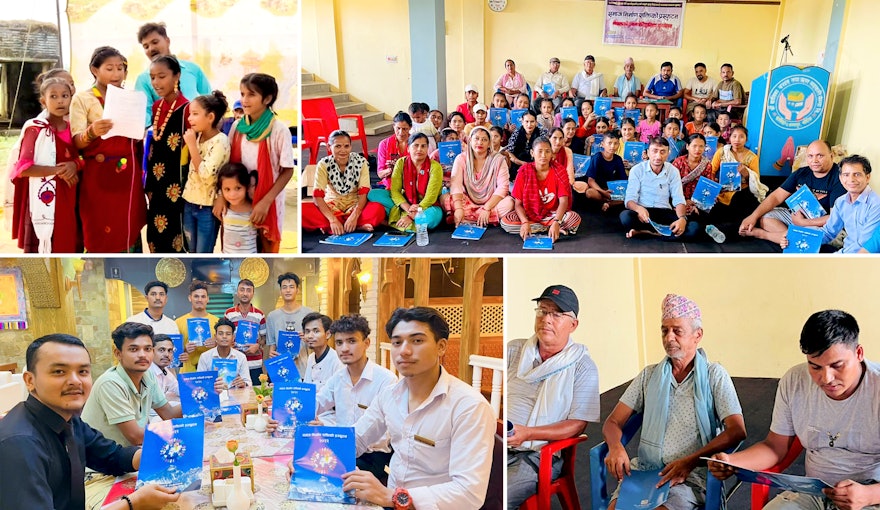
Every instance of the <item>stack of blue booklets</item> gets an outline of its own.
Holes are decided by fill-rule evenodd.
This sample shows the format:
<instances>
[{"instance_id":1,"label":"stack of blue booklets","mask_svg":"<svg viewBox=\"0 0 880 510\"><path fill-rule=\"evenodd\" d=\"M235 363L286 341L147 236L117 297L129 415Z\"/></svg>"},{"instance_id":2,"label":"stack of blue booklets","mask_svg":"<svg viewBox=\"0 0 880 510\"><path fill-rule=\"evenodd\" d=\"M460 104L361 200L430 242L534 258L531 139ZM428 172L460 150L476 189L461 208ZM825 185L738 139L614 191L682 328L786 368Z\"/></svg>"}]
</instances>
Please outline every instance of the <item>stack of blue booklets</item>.
<instances>
[{"instance_id":1,"label":"stack of blue booklets","mask_svg":"<svg viewBox=\"0 0 880 510\"><path fill-rule=\"evenodd\" d=\"M350 234L332 235L319 241L319 243L341 246L345 246L354 247L359 246L372 237L373 233L348 233Z\"/></svg>"},{"instance_id":2,"label":"stack of blue booklets","mask_svg":"<svg viewBox=\"0 0 880 510\"><path fill-rule=\"evenodd\" d=\"M357 503L354 495L343 492L342 474L355 470L356 465L355 460L356 448L354 427L300 426L296 431L294 442L293 462L295 471L291 481L288 497L291 500L351 504Z\"/></svg>"},{"instance_id":3,"label":"stack of blue booklets","mask_svg":"<svg viewBox=\"0 0 880 510\"><path fill-rule=\"evenodd\" d=\"M788 241L788 245L783 251L783 253L796 253L800 254L813 253L819 253L821 246L824 232L820 229L807 227L802 227L794 225L789 225L786 237Z\"/></svg>"},{"instance_id":4,"label":"stack of blue booklets","mask_svg":"<svg viewBox=\"0 0 880 510\"><path fill-rule=\"evenodd\" d=\"M442 142L438 143L438 152L441 165L452 165L455 159L462 151L462 146L461 141L455 140Z\"/></svg>"},{"instance_id":5,"label":"stack of blue booklets","mask_svg":"<svg viewBox=\"0 0 880 510\"><path fill-rule=\"evenodd\" d=\"M219 396L214 390L214 383L218 376L218 371L206 371L202 372L178 373L179 393L183 416L187 417L202 416L205 421L213 422L218 420L221 414Z\"/></svg>"},{"instance_id":6,"label":"stack of blue booklets","mask_svg":"<svg viewBox=\"0 0 880 510\"><path fill-rule=\"evenodd\" d=\"M267 359L264 363L266 370L271 382L275 384L283 382L299 382L301 378L294 360L297 352L288 352L288 353Z\"/></svg>"},{"instance_id":7,"label":"stack of blue booklets","mask_svg":"<svg viewBox=\"0 0 880 510\"><path fill-rule=\"evenodd\" d=\"M586 176L590 157L585 155L577 154L573 154L573 160L574 174L575 178L580 178Z\"/></svg>"},{"instance_id":8,"label":"stack of blue booklets","mask_svg":"<svg viewBox=\"0 0 880 510\"><path fill-rule=\"evenodd\" d=\"M377 241L373 243L373 246L378 247L404 247L411 241L415 234L408 232L401 232L395 231L393 232L385 232Z\"/></svg>"},{"instance_id":9,"label":"stack of blue booklets","mask_svg":"<svg viewBox=\"0 0 880 510\"><path fill-rule=\"evenodd\" d=\"M718 137L712 136L706 136L706 142L705 157L711 160L714 156L717 151L718 147Z\"/></svg>"},{"instance_id":10,"label":"stack of blue booklets","mask_svg":"<svg viewBox=\"0 0 880 510\"><path fill-rule=\"evenodd\" d=\"M553 246L553 241L549 236L543 235L532 235L527 237L523 244L523 249L540 250L552 250Z\"/></svg>"},{"instance_id":11,"label":"stack of blue booklets","mask_svg":"<svg viewBox=\"0 0 880 510\"><path fill-rule=\"evenodd\" d=\"M565 120L566 118L570 118L578 122L578 112L576 107L572 106L570 107L564 107L560 109L561 116L561 120Z\"/></svg>"},{"instance_id":12,"label":"stack of blue booklets","mask_svg":"<svg viewBox=\"0 0 880 510\"><path fill-rule=\"evenodd\" d=\"M641 142L627 141L624 145L624 160L634 164L641 162L643 159L643 154L647 147L647 143Z\"/></svg>"},{"instance_id":13,"label":"stack of blue booklets","mask_svg":"<svg viewBox=\"0 0 880 510\"><path fill-rule=\"evenodd\" d=\"M278 421L278 427L275 433L275 437L292 437L298 425L305 425L314 420L316 416L316 384L300 382L274 382L272 402L272 419Z\"/></svg>"},{"instance_id":14,"label":"stack of blue booklets","mask_svg":"<svg viewBox=\"0 0 880 510\"><path fill-rule=\"evenodd\" d=\"M658 507L667 501L669 494L670 486L668 482L657 489L656 485L660 480L659 469L643 471L632 470L629 476L625 476L622 480L616 508L620 510L650 510Z\"/></svg>"},{"instance_id":15,"label":"stack of blue booklets","mask_svg":"<svg viewBox=\"0 0 880 510\"><path fill-rule=\"evenodd\" d=\"M184 352L183 338L183 334L169 334L168 336L171 338L174 349L172 362L171 367L174 368L179 368L181 365L180 358L179 360L180 354Z\"/></svg>"},{"instance_id":16,"label":"stack of blue booklets","mask_svg":"<svg viewBox=\"0 0 880 510\"><path fill-rule=\"evenodd\" d=\"M808 186L800 186L797 190L786 199L786 203L793 212L801 211L804 216L809 219L815 219L824 216L826 212Z\"/></svg>"},{"instance_id":17,"label":"stack of blue booklets","mask_svg":"<svg viewBox=\"0 0 880 510\"><path fill-rule=\"evenodd\" d=\"M522 126L522 118L524 114L529 110L527 109L511 109L510 112L510 122L518 128Z\"/></svg>"},{"instance_id":18,"label":"stack of blue booklets","mask_svg":"<svg viewBox=\"0 0 880 510\"><path fill-rule=\"evenodd\" d=\"M292 353L293 357L299 353L301 346L301 338L299 333L295 331L278 331L276 337L277 342L276 351L280 354Z\"/></svg>"},{"instance_id":19,"label":"stack of blue booklets","mask_svg":"<svg viewBox=\"0 0 880 510\"><path fill-rule=\"evenodd\" d=\"M222 359L224 358L213 358L212 360L211 369L217 371L218 375L224 382L228 386L230 386L238 373L238 360L234 358Z\"/></svg>"},{"instance_id":20,"label":"stack of blue booklets","mask_svg":"<svg viewBox=\"0 0 880 510\"><path fill-rule=\"evenodd\" d=\"M489 108L489 119L490 123L494 126L504 127L508 122L508 118L509 110L505 108Z\"/></svg>"},{"instance_id":21,"label":"stack of blue booklets","mask_svg":"<svg viewBox=\"0 0 880 510\"><path fill-rule=\"evenodd\" d=\"M212 337L209 320L206 318L197 318L193 317L187 319L187 339L188 343L197 346L203 346L207 340Z\"/></svg>"},{"instance_id":22,"label":"stack of blue booklets","mask_svg":"<svg viewBox=\"0 0 880 510\"><path fill-rule=\"evenodd\" d=\"M235 332L235 344L239 346L244 345L252 345L257 343L259 339L259 323L252 321L242 319L237 322Z\"/></svg>"},{"instance_id":23,"label":"stack of blue booklets","mask_svg":"<svg viewBox=\"0 0 880 510\"><path fill-rule=\"evenodd\" d=\"M460 226L455 229L451 236L452 239L469 240L479 240L486 231L486 227L480 227L476 225L462 223Z\"/></svg>"},{"instance_id":24,"label":"stack of blue booklets","mask_svg":"<svg viewBox=\"0 0 880 510\"><path fill-rule=\"evenodd\" d=\"M628 180L616 180L614 181L608 181L607 183L608 189L611 194L611 200L618 200L623 201L625 198L628 182Z\"/></svg>"},{"instance_id":25,"label":"stack of blue booklets","mask_svg":"<svg viewBox=\"0 0 880 510\"><path fill-rule=\"evenodd\" d=\"M148 424L144 433L142 455L136 488L139 489L148 483L174 489L178 492L199 489L203 466L204 440L204 421L199 417L174 419Z\"/></svg>"},{"instance_id":26,"label":"stack of blue booklets","mask_svg":"<svg viewBox=\"0 0 880 510\"><path fill-rule=\"evenodd\" d=\"M602 143L604 139L604 135L596 133L597 134L592 135L593 141L591 147L591 155L597 154L602 152Z\"/></svg>"},{"instance_id":27,"label":"stack of blue booklets","mask_svg":"<svg viewBox=\"0 0 880 510\"><path fill-rule=\"evenodd\" d=\"M598 117L607 117L612 107L612 99L609 97L597 97L594 102L594 111Z\"/></svg>"},{"instance_id":28,"label":"stack of blue booklets","mask_svg":"<svg viewBox=\"0 0 880 510\"><path fill-rule=\"evenodd\" d=\"M695 206L701 210L708 211L713 207L722 188L721 184L702 176L698 180L692 196L692 200Z\"/></svg>"},{"instance_id":29,"label":"stack of blue booklets","mask_svg":"<svg viewBox=\"0 0 880 510\"><path fill-rule=\"evenodd\" d=\"M720 185L724 191L736 191L740 189L742 177L739 172L739 167L740 163L736 162L724 162L721 163L718 176Z\"/></svg>"}]
</instances>

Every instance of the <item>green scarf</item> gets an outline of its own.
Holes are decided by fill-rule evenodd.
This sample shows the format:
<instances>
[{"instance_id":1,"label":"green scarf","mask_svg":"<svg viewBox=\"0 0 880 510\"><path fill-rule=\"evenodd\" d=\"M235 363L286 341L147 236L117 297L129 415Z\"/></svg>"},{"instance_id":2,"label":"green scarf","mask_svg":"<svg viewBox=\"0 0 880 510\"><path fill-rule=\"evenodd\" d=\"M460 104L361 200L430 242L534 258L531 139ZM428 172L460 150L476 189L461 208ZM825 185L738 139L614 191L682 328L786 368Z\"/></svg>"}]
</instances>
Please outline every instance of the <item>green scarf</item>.
<instances>
[{"instance_id":1,"label":"green scarf","mask_svg":"<svg viewBox=\"0 0 880 510\"><path fill-rule=\"evenodd\" d=\"M270 134L272 125L275 115L270 109L266 109L257 121L253 123L250 122L250 116L244 116L237 124L236 130L240 133L246 136L248 141L257 142L261 141Z\"/></svg>"}]
</instances>

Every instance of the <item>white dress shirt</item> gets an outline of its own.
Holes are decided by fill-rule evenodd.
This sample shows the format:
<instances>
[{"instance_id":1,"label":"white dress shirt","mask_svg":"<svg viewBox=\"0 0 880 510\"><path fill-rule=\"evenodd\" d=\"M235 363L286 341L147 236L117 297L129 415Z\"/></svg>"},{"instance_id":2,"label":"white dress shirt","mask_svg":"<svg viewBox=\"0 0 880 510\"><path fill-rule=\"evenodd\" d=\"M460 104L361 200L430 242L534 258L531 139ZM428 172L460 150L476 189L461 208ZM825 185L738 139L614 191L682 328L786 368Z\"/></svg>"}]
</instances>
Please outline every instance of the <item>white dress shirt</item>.
<instances>
[{"instance_id":1,"label":"white dress shirt","mask_svg":"<svg viewBox=\"0 0 880 510\"><path fill-rule=\"evenodd\" d=\"M217 346L205 352L200 356L197 368L199 372L212 370L212 359L235 359L238 361L237 366L237 374L245 382L247 386L251 386L252 384L248 366L248 361L246 355L234 348L230 348L230 352L228 356L224 357L219 355Z\"/></svg>"},{"instance_id":2,"label":"white dress shirt","mask_svg":"<svg viewBox=\"0 0 880 510\"><path fill-rule=\"evenodd\" d=\"M316 384L316 391L320 391L330 378L339 370L344 367L334 349L328 346L320 360L316 360L315 353L310 353L307 363L306 371L303 377L304 382Z\"/></svg>"},{"instance_id":3,"label":"white dress shirt","mask_svg":"<svg viewBox=\"0 0 880 510\"><path fill-rule=\"evenodd\" d=\"M164 334L168 335L175 334L180 334L179 328L173 319L163 313L158 320L149 315L148 311L146 308L143 312L134 315L128 318L125 322L133 322L152 326L154 334Z\"/></svg>"},{"instance_id":4,"label":"white dress shirt","mask_svg":"<svg viewBox=\"0 0 880 510\"><path fill-rule=\"evenodd\" d=\"M180 406L179 389L176 370L170 367L163 369L152 363L150 369L156 377L160 389L164 394L170 405L175 406ZM162 421L153 408L149 414L151 421Z\"/></svg>"},{"instance_id":5,"label":"white dress shirt","mask_svg":"<svg viewBox=\"0 0 880 510\"><path fill-rule=\"evenodd\" d=\"M493 455L495 422L493 411L484 397L472 387L441 369L440 378L427 399L412 412L408 411L409 389L405 378L393 386L383 389L355 425L358 456L369 447L389 432L394 453L389 466L388 488L404 487L409 492L416 507L422 510L458 509L477 509L483 504L486 494Z\"/></svg>"}]
</instances>

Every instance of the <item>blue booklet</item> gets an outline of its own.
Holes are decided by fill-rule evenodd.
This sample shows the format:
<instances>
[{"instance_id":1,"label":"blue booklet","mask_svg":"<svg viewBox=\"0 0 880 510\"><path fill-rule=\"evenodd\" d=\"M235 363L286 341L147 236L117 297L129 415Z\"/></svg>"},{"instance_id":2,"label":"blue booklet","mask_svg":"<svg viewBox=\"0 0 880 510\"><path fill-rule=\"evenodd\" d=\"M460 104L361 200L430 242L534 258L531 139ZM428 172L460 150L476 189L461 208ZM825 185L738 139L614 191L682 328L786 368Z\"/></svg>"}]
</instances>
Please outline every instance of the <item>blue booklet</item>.
<instances>
[{"instance_id":1,"label":"blue booklet","mask_svg":"<svg viewBox=\"0 0 880 510\"><path fill-rule=\"evenodd\" d=\"M718 147L718 137L712 136L705 136L706 142L705 157L711 160L714 156L717 151Z\"/></svg>"},{"instance_id":2,"label":"blue booklet","mask_svg":"<svg viewBox=\"0 0 880 510\"><path fill-rule=\"evenodd\" d=\"M486 231L486 227L480 227L476 225L461 223L454 231L451 236L452 239L471 240L479 240Z\"/></svg>"},{"instance_id":3,"label":"blue booklet","mask_svg":"<svg viewBox=\"0 0 880 510\"><path fill-rule=\"evenodd\" d=\"M170 366L173 368L179 368L181 365L180 358L179 360L180 354L184 352L183 339L183 335L179 334L170 334L168 335L171 339L174 347L173 358L172 362Z\"/></svg>"},{"instance_id":4,"label":"blue booklet","mask_svg":"<svg viewBox=\"0 0 880 510\"><path fill-rule=\"evenodd\" d=\"M148 424L144 433L142 456L136 484L136 490L150 483L174 489L178 492L199 489L201 484L205 433L205 423L200 417L174 419Z\"/></svg>"},{"instance_id":5,"label":"blue booklet","mask_svg":"<svg viewBox=\"0 0 880 510\"><path fill-rule=\"evenodd\" d=\"M377 241L373 243L373 246L380 247L405 247L415 235L413 233L405 232L396 232L385 232Z\"/></svg>"},{"instance_id":6,"label":"blue booklet","mask_svg":"<svg viewBox=\"0 0 880 510\"><path fill-rule=\"evenodd\" d=\"M622 201L625 200L626 190L627 190L628 180L617 180L613 181L608 181L607 183L608 189L611 194L611 200L618 200Z\"/></svg>"},{"instance_id":7,"label":"blue booklet","mask_svg":"<svg viewBox=\"0 0 880 510\"><path fill-rule=\"evenodd\" d=\"M643 159L643 153L647 148L647 144L643 142L626 141L624 145L624 160L634 164L641 162Z\"/></svg>"},{"instance_id":8,"label":"blue booklet","mask_svg":"<svg viewBox=\"0 0 880 510\"><path fill-rule=\"evenodd\" d=\"M552 250L553 246L553 242L549 236L543 235L531 235L524 241L523 245L523 249L540 250Z\"/></svg>"},{"instance_id":9,"label":"blue booklet","mask_svg":"<svg viewBox=\"0 0 880 510\"><path fill-rule=\"evenodd\" d=\"M819 253L821 247L823 236L823 230L816 228L789 225L786 237L788 241L788 246L783 251L783 253L795 253L799 254L810 253Z\"/></svg>"},{"instance_id":10,"label":"blue booklet","mask_svg":"<svg viewBox=\"0 0 880 510\"><path fill-rule=\"evenodd\" d=\"M720 184L723 191L736 191L740 189L741 185L741 176L739 172L739 167L740 163L736 162L725 162L721 163L718 175Z\"/></svg>"},{"instance_id":11,"label":"blue booklet","mask_svg":"<svg viewBox=\"0 0 880 510\"><path fill-rule=\"evenodd\" d=\"M641 111L638 109L629 109L624 112L624 118L629 118L634 120L637 126L639 122L641 117Z\"/></svg>"},{"instance_id":12,"label":"blue booklet","mask_svg":"<svg viewBox=\"0 0 880 510\"><path fill-rule=\"evenodd\" d=\"M612 108L612 99L609 97L597 97L594 101L593 109L597 116L602 117L606 117Z\"/></svg>"},{"instance_id":13,"label":"blue booklet","mask_svg":"<svg viewBox=\"0 0 880 510\"><path fill-rule=\"evenodd\" d=\"M826 212L808 186L802 185L792 194L786 199L786 203L793 212L801 211L804 216L809 219L815 219L824 216Z\"/></svg>"},{"instance_id":14,"label":"blue booklet","mask_svg":"<svg viewBox=\"0 0 880 510\"><path fill-rule=\"evenodd\" d=\"M508 114L509 110L505 108L489 108L488 115L490 121L493 126L503 127L507 124L508 120Z\"/></svg>"},{"instance_id":15,"label":"blue booklet","mask_svg":"<svg viewBox=\"0 0 880 510\"><path fill-rule=\"evenodd\" d=\"M276 337L277 344L276 351L280 354L292 353L294 357L300 352L301 344L301 338L299 333L295 331L286 331L278 330Z\"/></svg>"},{"instance_id":16,"label":"blue booklet","mask_svg":"<svg viewBox=\"0 0 880 510\"><path fill-rule=\"evenodd\" d=\"M372 237L373 233L348 233L350 234L332 235L319 241L319 243L342 246L356 247L362 244Z\"/></svg>"},{"instance_id":17,"label":"blue booklet","mask_svg":"<svg viewBox=\"0 0 880 510\"><path fill-rule=\"evenodd\" d=\"M524 114L529 110L526 109L511 109L510 112L510 122L518 128L522 126L522 118Z\"/></svg>"},{"instance_id":18,"label":"blue booklet","mask_svg":"<svg viewBox=\"0 0 880 510\"><path fill-rule=\"evenodd\" d=\"M821 479L782 473L773 473L762 471L755 471L740 467L730 463L704 457L700 459L717 462L728 465L735 468L737 478L742 481L755 484L767 485L781 489L800 493L804 493L822 498L826 497L821 489L833 488L831 485Z\"/></svg>"},{"instance_id":19,"label":"blue booklet","mask_svg":"<svg viewBox=\"0 0 880 510\"><path fill-rule=\"evenodd\" d=\"M545 83L542 87L543 92L544 92L548 95L552 96L555 93L556 89L555 84L551 82L547 82L549 83Z\"/></svg>"},{"instance_id":20,"label":"blue booklet","mask_svg":"<svg viewBox=\"0 0 880 510\"><path fill-rule=\"evenodd\" d=\"M243 319L238 321L235 330L235 344L239 346L242 345L252 345L257 343L259 339L259 323Z\"/></svg>"},{"instance_id":21,"label":"blue booklet","mask_svg":"<svg viewBox=\"0 0 880 510\"><path fill-rule=\"evenodd\" d=\"M589 156L578 154L573 154L573 160L574 174L575 178L580 178L586 176L590 158Z\"/></svg>"},{"instance_id":22,"label":"blue booklet","mask_svg":"<svg viewBox=\"0 0 880 510\"><path fill-rule=\"evenodd\" d=\"M462 148L461 141L455 140L442 142L438 144L440 163L444 165L452 165L456 156L462 153Z\"/></svg>"},{"instance_id":23,"label":"blue booklet","mask_svg":"<svg viewBox=\"0 0 880 510\"><path fill-rule=\"evenodd\" d=\"M230 386L232 382L236 377L238 373L238 360L234 358L222 359L224 358L214 358L212 360L211 369L217 371L218 375L224 382L228 386Z\"/></svg>"},{"instance_id":24,"label":"blue booklet","mask_svg":"<svg viewBox=\"0 0 880 510\"><path fill-rule=\"evenodd\" d=\"M207 340L212 337L210 323L207 318L187 318L187 342L196 346L203 346Z\"/></svg>"},{"instance_id":25,"label":"blue booklet","mask_svg":"<svg viewBox=\"0 0 880 510\"><path fill-rule=\"evenodd\" d=\"M218 420L221 414L219 396L214 390L214 383L218 376L218 371L205 371L203 372L192 372L178 374L180 400L184 417L203 416L205 421L213 422Z\"/></svg>"},{"instance_id":26,"label":"blue booklet","mask_svg":"<svg viewBox=\"0 0 880 510\"><path fill-rule=\"evenodd\" d=\"M316 418L316 385L312 383L298 382L275 382L273 387L272 410L272 419L278 421L278 427L275 433L275 437L291 437L298 426L307 424Z\"/></svg>"},{"instance_id":27,"label":"blue booklet","mask_svg":"<svg viewBox=\"0 0 880 510\"><path fill-rule=\"evenodd\" d=\"M660 234L667 237L672 237L673 235L670 225L664 225L654 222L653 220L649 220L652 227Z\"/></svg>"},{"instance_id":28,"label":"blue booklet","mask_svg":"<svg viewBox=\"0 0 880 510\"><path fill-rule=\"evenodd\" d=\"M285 354L270 358L264 361L266 371L272 383L288 383L299 382L301 378L294 360L297 352L289 352Z\"/></svg>"},{"instance_id":29,"label":"blue booklet","mask_svg":"<svg viewBox=\"0 0 880 510\"><path fill-rule=\"evenodd\" d=\"M651 510L665 503L669 495L670 486L668 482L659 488L655 486L660 480L659 469L643 471L632 470L630 475L623 477L621 485L616 508L623 510Z\"/></svg>"},{"instance_id":30,"label":"blue booklet","mask_svg":"<svg viewBox=\"0 0 880 510\"><path fill-rule=\"evenodd\" d=\"M602 143L604 139L604 135L597 133L593 135L593 142L591 148L591 155L593 155L602 152Z\"/></svg>"},{"instance_id":31,"label":"blue booklet","mask_svg":"<svg viewBox=\"0 0 880 510\"><path fill-rule=\"evenodd\" d=\"M616 124L619 126L625 114L625 108L623 107L614 107L613 110Z\"/></svg>"},{"instance_id":32,"label":"blue booklet","mask_svg":"<svg viewBox=\"0 0 880 510\"><path fill-rule=\"evenodd\" d=\"M700 176L692 196L692 201L697 208L704 211L708 211L713 207L722 188L721 184L703 176Z\"/></svg>"},{"instance_id":33,"label":"blue booklet","mask_svg":"<svg viewBox=\"0 0 880 510\"><path fill-rule=\"evenodd\" d=\"M291 480L288 499L295 500L350 504L355 504L356 500L353 494L343 492L341 475L356 468L355 456L356 448L354 427L301 426L296 431L294 442L293 461L295 472Z\"/></svg>"},{"instance_id":34,"label":"blue booklet","mask_svg":"<svg viewBox=\"0 0 880 510\"><path fill-rule=\"evenodd\" d=\"M578 112L576 107L573 106L569 107L564 107L560 109L561 116L561 120L565 120L567 118L571 118L577 122L578 118Z\"/></svg>"}]
</instances>

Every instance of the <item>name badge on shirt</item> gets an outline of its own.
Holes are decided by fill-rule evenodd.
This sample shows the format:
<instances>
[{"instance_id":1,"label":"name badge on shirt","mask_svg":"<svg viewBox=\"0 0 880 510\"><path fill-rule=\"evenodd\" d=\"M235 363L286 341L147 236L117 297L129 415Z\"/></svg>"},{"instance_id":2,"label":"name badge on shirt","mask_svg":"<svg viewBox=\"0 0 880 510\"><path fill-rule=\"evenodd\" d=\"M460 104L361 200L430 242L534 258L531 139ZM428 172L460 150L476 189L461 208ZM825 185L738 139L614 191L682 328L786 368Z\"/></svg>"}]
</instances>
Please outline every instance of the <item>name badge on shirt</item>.
<instances>
[{"instance_id":1,"label":"name badge on shirt","mask_svg":"<svg viewBox=\"0 0 880 510\"><path fill-rule=\"evenodd\" d=\"M416 434L415 436L414 434L414 439L418 442L422 443L429 446L434 447L436 443L432 440Z\"/></svg>"}]
</instances>

